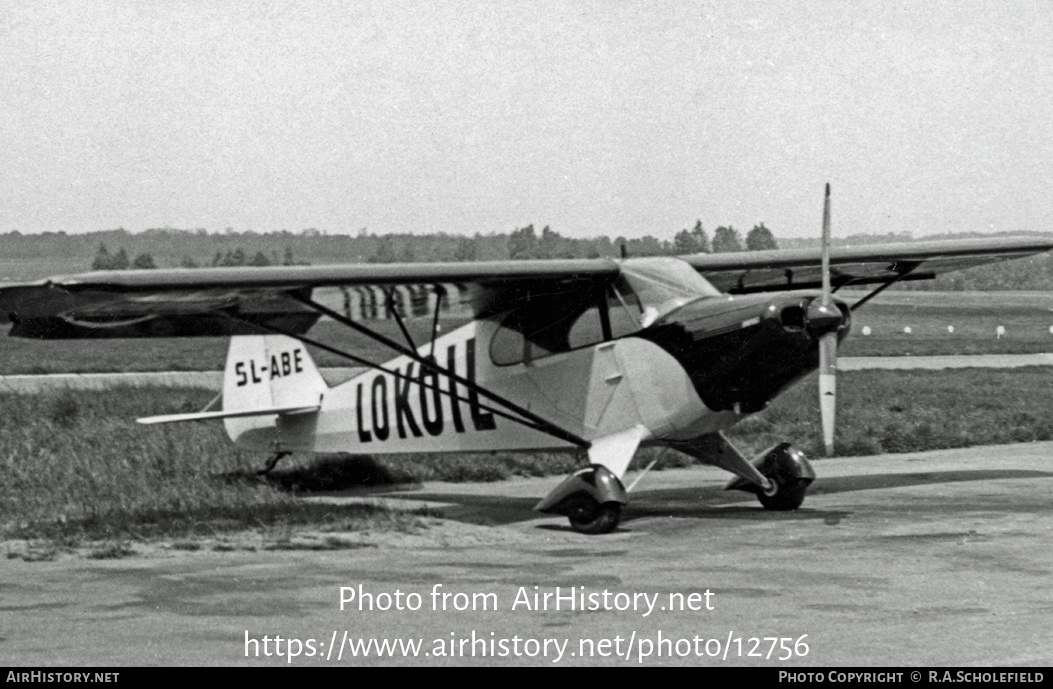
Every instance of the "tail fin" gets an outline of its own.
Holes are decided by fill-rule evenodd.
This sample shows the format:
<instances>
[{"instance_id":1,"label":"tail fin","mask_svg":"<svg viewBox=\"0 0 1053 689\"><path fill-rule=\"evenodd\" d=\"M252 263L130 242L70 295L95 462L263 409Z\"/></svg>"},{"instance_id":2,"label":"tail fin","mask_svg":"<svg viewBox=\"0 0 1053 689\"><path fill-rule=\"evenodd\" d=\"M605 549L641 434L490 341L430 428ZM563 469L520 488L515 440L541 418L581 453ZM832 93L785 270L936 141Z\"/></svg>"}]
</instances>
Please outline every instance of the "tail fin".
<instances>
[{"instance_id":1,"label":"tail fin","mask_svg":"<svg viewBox=\"0 0 1053 689\"><path fill-rule=\"evenodd\" d=\"M309 448L315 422L323 395L328 388L303 343L289 337L277 335L237 336L231 338L224 376L223 399L224 427L231 440L244 448L273 450Z\"/></svg>"},{"instance_id":2,"label":"tail fin","mask_svg":"<svg viewBox=\"0 0 1053 689\"><path fill-rule=\"evenodd\" d=\"M224 375L223 411L246 411L319 405L321 394L329 389L307 351L304 344L292 338L280 335L236 336L231 338Z\"/></svg>"}]
</instances>

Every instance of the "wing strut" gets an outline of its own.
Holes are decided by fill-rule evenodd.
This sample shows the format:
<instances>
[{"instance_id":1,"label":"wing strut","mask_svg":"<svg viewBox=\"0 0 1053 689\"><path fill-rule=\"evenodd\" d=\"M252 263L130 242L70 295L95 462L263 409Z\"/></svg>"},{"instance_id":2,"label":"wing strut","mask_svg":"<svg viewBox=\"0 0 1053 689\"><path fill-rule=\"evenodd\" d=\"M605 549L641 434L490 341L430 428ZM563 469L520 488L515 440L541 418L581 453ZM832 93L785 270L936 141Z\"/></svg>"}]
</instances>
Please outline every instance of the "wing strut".
<instances>
[{"instance_id":1,"label":"wing strut","mask_svg":"<svg viewBox=\"0 0 1053 689\"><path fill-rule=\"evenodd\" d=\"M416 352L324 306L298 293L289 293L290 297L384 345L396 352L410 358L421 365L460 384L501 405L507 409L534 423L539 430L583 448L588 448L591 444L585 439L558 426L505 398L479 386L475 383L437 365L433 360L423 357Z\"/></svg>"},{"instance_id":2,"label":"wing strut","mask_svg":"<svg viewBox=\"0 0 1053 689\"><path fill-rule=\"evenodd\" d=\"M887 281L864 297L854 303L850 307L850 311L854 312L857 309L889 287L903 279L919 265L916 263L910 263L894 277Z\"/></svg>"},{"instance_id":3,"label":"wing strut","mask_svg":"<svg viewBox=\"0 0 1053 689\"><path fill-rule=\"evenodd\" d=\"M437 284L433 287L435 288L436 301L431 332L430 348L429 353L429 358L434 358L435 341L437 337L439 320L439 316L445 294L445 290L441 285Z\"/></svg>"},{"instance_id":4,"label":"wing strut","mask_svg":"<svg viewBox=\"0 0 1053 689\"><path fill-rule=\"evenodd\" d=\"M338 313L299 295L293 295L297 300L375 340L395 351L411 358L421 365L493 401L520 416L486 405L480 405L483 409L509 420L585 449L592 445L589 441L540 417L467 379L436 364L433 359L423 357L384 336L350 320ZM439 393L465 403L471 402L437 386L433 386L399 372L386 369L378 364L340 350L313 339L235 313L226 312L227 317L254 325L260 328L288 336L364 366L387 373L421 386L426 389L438 389Z\"/></svg>"},{"instance_id":5,"label":"wing strut","mask_svg":"<svg viewBox=\"0 0 1053 689\"><path fill-rule=\"evenodd\" d=\"M394 297L395 293L395 288L394 287L386 291L386 311L394 318L407 341L411 349L416 349L416 345L403 320L398 308L396 306Z\"/></svg>"}]
</instances>

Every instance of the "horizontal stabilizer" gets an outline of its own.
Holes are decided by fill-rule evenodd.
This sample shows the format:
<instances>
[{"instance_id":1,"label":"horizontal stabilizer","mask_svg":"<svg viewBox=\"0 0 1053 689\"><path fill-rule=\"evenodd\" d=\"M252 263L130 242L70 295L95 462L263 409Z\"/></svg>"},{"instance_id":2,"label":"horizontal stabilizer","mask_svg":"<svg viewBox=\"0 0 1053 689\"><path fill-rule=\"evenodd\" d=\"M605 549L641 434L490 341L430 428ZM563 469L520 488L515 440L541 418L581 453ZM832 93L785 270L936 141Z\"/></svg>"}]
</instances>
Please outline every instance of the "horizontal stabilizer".
<instances>
[{"instance_id":1,"label":"horizontal stabilizer","mask_svg":"<svg viewBox=\"0 0 1053 689\"><path fill-rule=\"evenodd\" d=\"M140 418L136 420L138 423L146 425L190 421L273 415L284 415L301 414L315 412L320 409L320 403L312 406L296 406L241 410L235 411L222 411L164 415Z\"/></svg>"}]
</instances>

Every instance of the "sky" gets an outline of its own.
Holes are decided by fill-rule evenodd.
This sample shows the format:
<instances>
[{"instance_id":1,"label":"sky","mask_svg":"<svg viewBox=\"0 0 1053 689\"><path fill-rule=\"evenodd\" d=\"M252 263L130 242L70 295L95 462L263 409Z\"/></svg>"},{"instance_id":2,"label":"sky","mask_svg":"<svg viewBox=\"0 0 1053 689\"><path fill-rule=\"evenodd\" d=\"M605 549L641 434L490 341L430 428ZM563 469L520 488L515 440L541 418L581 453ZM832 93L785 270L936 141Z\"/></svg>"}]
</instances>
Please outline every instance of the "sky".
<instances>
[{"instance_id":1,"label":"sky","mask_svg":"<svg viewBox=\"0 0 1053 689\"><path fill-rule=\"evenodd\" d=\"M0 1L0 233L163 228L272 231L314 228L331 233L504 233L531 223L571 237L652 235L665 240L700 219L707 230L729 224L744 232L761 221L780 238L819 235L824 183L833 184L833 234L1046 230L1053 210L1053 5L1046 0L870 2L819 0L775 2L434 0L222 2L210 0Z\"/></svg>"}]
</instances>

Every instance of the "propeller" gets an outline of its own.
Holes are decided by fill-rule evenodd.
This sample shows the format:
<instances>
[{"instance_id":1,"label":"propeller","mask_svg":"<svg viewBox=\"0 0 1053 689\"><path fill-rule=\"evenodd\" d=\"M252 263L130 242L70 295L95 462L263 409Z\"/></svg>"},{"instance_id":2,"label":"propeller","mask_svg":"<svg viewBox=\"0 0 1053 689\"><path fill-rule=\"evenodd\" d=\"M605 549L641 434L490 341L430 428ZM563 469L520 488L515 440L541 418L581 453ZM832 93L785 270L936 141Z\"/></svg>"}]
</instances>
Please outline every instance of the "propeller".
<instances>
[{"instance_id":1,"label":"propeller","mask_svg":"<svg viewBox=\"0 0 1053 689\"><path fill-rule=\"evenodd\" d=\"M820 409L825 451L827 456L833 455L836 401L836 364L838 336L836 328L820 336L819 344L820 348L819 383ZM828 182L825 187L822 228L821 260L822 280L822 293L819 311L828 316L833 316L832 311L836 311L840 320L840 312L832 302L831 291L830 257L830 186Z\"/></svg>"}]
</instances>

